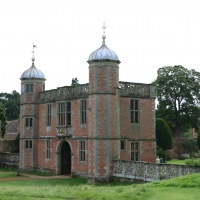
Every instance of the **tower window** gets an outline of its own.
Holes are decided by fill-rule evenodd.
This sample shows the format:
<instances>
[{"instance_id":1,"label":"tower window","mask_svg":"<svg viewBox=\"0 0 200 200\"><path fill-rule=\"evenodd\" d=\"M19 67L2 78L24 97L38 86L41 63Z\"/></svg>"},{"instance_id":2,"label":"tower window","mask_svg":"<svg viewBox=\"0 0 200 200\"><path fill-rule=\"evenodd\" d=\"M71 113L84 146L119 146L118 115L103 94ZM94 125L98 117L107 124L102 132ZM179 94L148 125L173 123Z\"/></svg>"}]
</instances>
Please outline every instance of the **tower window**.
<instances>
[{"instance_id":1,"label":"tower window","mask_svg":"<svg viewBox=\"0 0 200 200\"><path fill-rule=\"evenodd\" d=\"M86 100L81 100L80 103L80 120L81 124L85 124L86 122Z\"/></svg>"},{"instance_id":2,"label":"tower window","mask_svg":"<svg viewBox=\"0 0 200 200\"><path fill-rule=\"evenodd\" d=\"M84 140L80 141L79 142L79 161L82 162L86 161L86 145Z\"/></svg>"},{"instance_id":3,"label":"tower window","mask_svg":"<svg viewBox=\"0 0 200 200\"><path fill-rule=\"evenodd\" d=\"M134 161L139 161L140 159L140 147L139 142L131 142L131 160Z\"/></svg>"},{"instance_id":4,"label":"tower window","mask_svg":"<svg viewBox=\"0 0 200 200\"><path fill-rule=\"evenodd\" d=\"M139 123L139 100L133 99L131 99L130 102L130 119L131 123Z\"/></svg>"},{"instance_id":5,"label":"tower window","mask_svg":"<svg viewBox=\"0 0 200 200\"><path fill-rule=\"evenodd\" d=\"M32 140L26 140L25 143L25 148L28 149L32 149Z\"/></svg>"},{"instance_id":6,"label":"tower window","mask_svg":"<svg viewBox=\"0 0 200 200\"><path fill-rule=\"evenodd\" d=\"M51 158L50 154L51 150L50 144L50 140L46 140L46 158L49 159Z\"/></svg>"},{"instance_id":7,"label":"tower window","mask_svg":"<svg viewBox=\"0 0 200 200\"><path fill-rule=\"evenodd\" d=\"M120 143L120 149L122 150L126 150L126 140L121 140Z\"/></svg>"},{"instance_id":8,"label":"tower window","mask_svg":"<svg viewBox=\"0 0 200 200\"><path fill-rule=\"evenodd\" d=\"M33 118L25 118L25 127L33 127Z\"/></svg>"},{"instance_id":9,"label":"tower window","mask_svg":"<svg viewBox=\"0 0 200 200\"><path fill-rule=\"evenodd\" d=\"M46 124L47 126L51 126L51 104L47 104L46 109L46 117L47 115L46 120Z\"/></svg>"},{"instance_id":10,"label":"tower window","mask_svg":"<svg viewBox=\"0 0 200 200\"><path fill-rule=\"evenodd\" d=\"M26 93L33 92L33 84L26 84L25 87L25 91Z\"/></svg>"}]
</instances>

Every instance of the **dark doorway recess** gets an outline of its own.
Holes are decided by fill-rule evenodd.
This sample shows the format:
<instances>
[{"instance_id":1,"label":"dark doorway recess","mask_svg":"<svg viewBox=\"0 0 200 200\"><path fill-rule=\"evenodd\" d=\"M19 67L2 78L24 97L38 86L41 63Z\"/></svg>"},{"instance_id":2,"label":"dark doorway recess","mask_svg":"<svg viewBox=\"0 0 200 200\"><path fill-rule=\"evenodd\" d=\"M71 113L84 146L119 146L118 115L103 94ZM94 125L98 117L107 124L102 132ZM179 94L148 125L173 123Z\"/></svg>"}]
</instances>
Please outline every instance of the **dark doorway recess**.
<instances>
[{"instance_id":1,"label":"dark doorway recess","mask_svg":"<svg viewBox=\"0 0 200 200\"><path fill-rule=\"evenodd\" d=\"M61 149L61 174L65 175L70 174L71 174L71 149L69 143L65 141L66 142L63 142Z\"/></svg>"}]
</instances>

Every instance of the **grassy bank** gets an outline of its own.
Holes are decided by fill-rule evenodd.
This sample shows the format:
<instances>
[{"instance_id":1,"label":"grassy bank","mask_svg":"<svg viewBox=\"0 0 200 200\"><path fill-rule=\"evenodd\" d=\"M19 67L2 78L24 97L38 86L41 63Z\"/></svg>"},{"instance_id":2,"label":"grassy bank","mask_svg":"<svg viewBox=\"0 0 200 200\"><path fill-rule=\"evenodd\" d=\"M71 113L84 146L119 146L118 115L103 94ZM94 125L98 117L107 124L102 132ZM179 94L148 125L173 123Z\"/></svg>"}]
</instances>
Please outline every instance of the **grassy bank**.
<instances>
[{"instance_id":1,"label":"grassy bank","mask_svg":"<svg viewBox=\"0 0 200 200\"><path fill-rule=\"evenodd\" d=\"M159 182L140 184L122 183L118 182L106 184L92 185L88 184L86 179L77 178L55 179L50 177L47 179L45 178L41 179L32 179L32 180L28 178L24 180L16 179L18 180L6 180L1 178L3 173L5 178L6 171L0 171L0 199L5 200L9 200L13 199L18 200L31 200L36 199L51 200L66 200L70 199L77 200L121 200L125 199L140 200L183 200L187 199L194 200L200 199L200 174L195 174ZM16 172L13 176L16 177ZM11 177L11 173L10 175L6 177ZM12 172L7 172L8 174Z\"/></svg>"}]
</instances>

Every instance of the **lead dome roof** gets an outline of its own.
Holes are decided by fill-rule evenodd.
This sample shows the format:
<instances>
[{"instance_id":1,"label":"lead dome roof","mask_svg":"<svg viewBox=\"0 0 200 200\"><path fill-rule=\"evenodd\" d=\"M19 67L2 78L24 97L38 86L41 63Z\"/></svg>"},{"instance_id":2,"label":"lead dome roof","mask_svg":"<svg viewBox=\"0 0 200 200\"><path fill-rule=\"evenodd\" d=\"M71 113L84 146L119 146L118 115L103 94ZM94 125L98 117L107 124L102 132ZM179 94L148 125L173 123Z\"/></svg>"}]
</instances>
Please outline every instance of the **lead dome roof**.
<instances>
[{"instance_id":1,"label":"lead dome roof","mask_svg":"<svg viewBox=\"0 0 200 200\"><path fill-rule=\"evenodd\" d=\"M106 36L104 35L102 36L103 40L101 47L91 53L88 59L88 61L93 61L106 60L110 60L120 62L118 57L117 55L114 51L110 49L106 46L105 41Z\"/></svg>"},{"instance_id":2,"label":"lead dome roof","mask_svg":"<svg viewBox=\"0 0 200 200\"><path fill-rule=\"evenodd\" d=\"M32 66L30 68L23 72L20 78L21 80L24 79L33 79L31 78L40 79L46 79L44 73L40 70L35 67L34 60L35 60L33 56L32 61Z\"/></svg>"}]
</instances>

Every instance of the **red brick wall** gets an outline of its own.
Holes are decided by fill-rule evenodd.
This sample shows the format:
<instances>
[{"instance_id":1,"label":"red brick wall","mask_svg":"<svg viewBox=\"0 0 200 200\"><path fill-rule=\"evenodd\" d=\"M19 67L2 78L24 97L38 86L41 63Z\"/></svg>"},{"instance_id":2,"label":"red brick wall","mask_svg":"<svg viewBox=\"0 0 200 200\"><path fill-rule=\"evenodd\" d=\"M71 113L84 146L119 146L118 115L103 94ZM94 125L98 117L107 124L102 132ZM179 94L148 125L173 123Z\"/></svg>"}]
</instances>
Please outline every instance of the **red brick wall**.
<instances>
[{"instance_id":1,"label":"red brick wall","mask_svg":"<svg viewBox=\"0 0 200 200\"><path fill-rule=\"evenodd\" d=\"M130 123L130 99L132 98L126 97L120 97L120 126L121 138L126 138L127 143L127 149L122 151L120 151L120 159L125 160L130 160L130 145L131 141L135 141L140 142L140 157L141 161L151 162L155 162L156 156L155 151L156 147L155 136L155 100L153 99L137 99L139 100L140 112L140 123L136 124L134 124Z\"/></svg>"},{"instance_id":2,"label":"red brick wall","mask_svg":"<svg viewBox=\"0 0 200 200\"><path fill-rule=\"evenodd\" d=\"M89 96L87 100L87 124L80 124L80 99L75 99L71 100L72 111L71 116L72 126L70 127L73 137L57 138L57 134L56 130L57 124L57 102L51 102L51 127L46 127L46 108L47 104L38 104L38 93L22 94L21 101L20 128L21 135L20 158L20 166L25 168L33 167L46 169L50 169L59 174L61 148L63 141L67 141L71 148L71 163L72 165L71 170L77 174L85 174L89 173L90 176L108 176L112 171L112 159L119 158L123 160L130 160L130 145L131 141L140 141L140 155L141 161L154 162L156 145L155 141L154 110L155 110L154 99L140 99L140 124L130 124L130 98L124 97L118 97L118 92L116 89L119 83L119 71L116 63L112 63L110 67L107 63L99 63L99 67L91 65L89 74L90 82ZM86 162L79 162L79 142L82 138L86 140ZM34 116L34 127L28 129L24 127L24 116ZM45 142L47 139L51 141L51 158L47 160L46 155ZM26 150L24 146L24 139L33 139L33 150ZM120 139L126 138L127 143L127 147L125 151L120 151ZM43 87L43 82L36 82L35 87L37 91L42 91ZM27 102L33 104L26 104Z\"/></svg>"}]
</instances>

